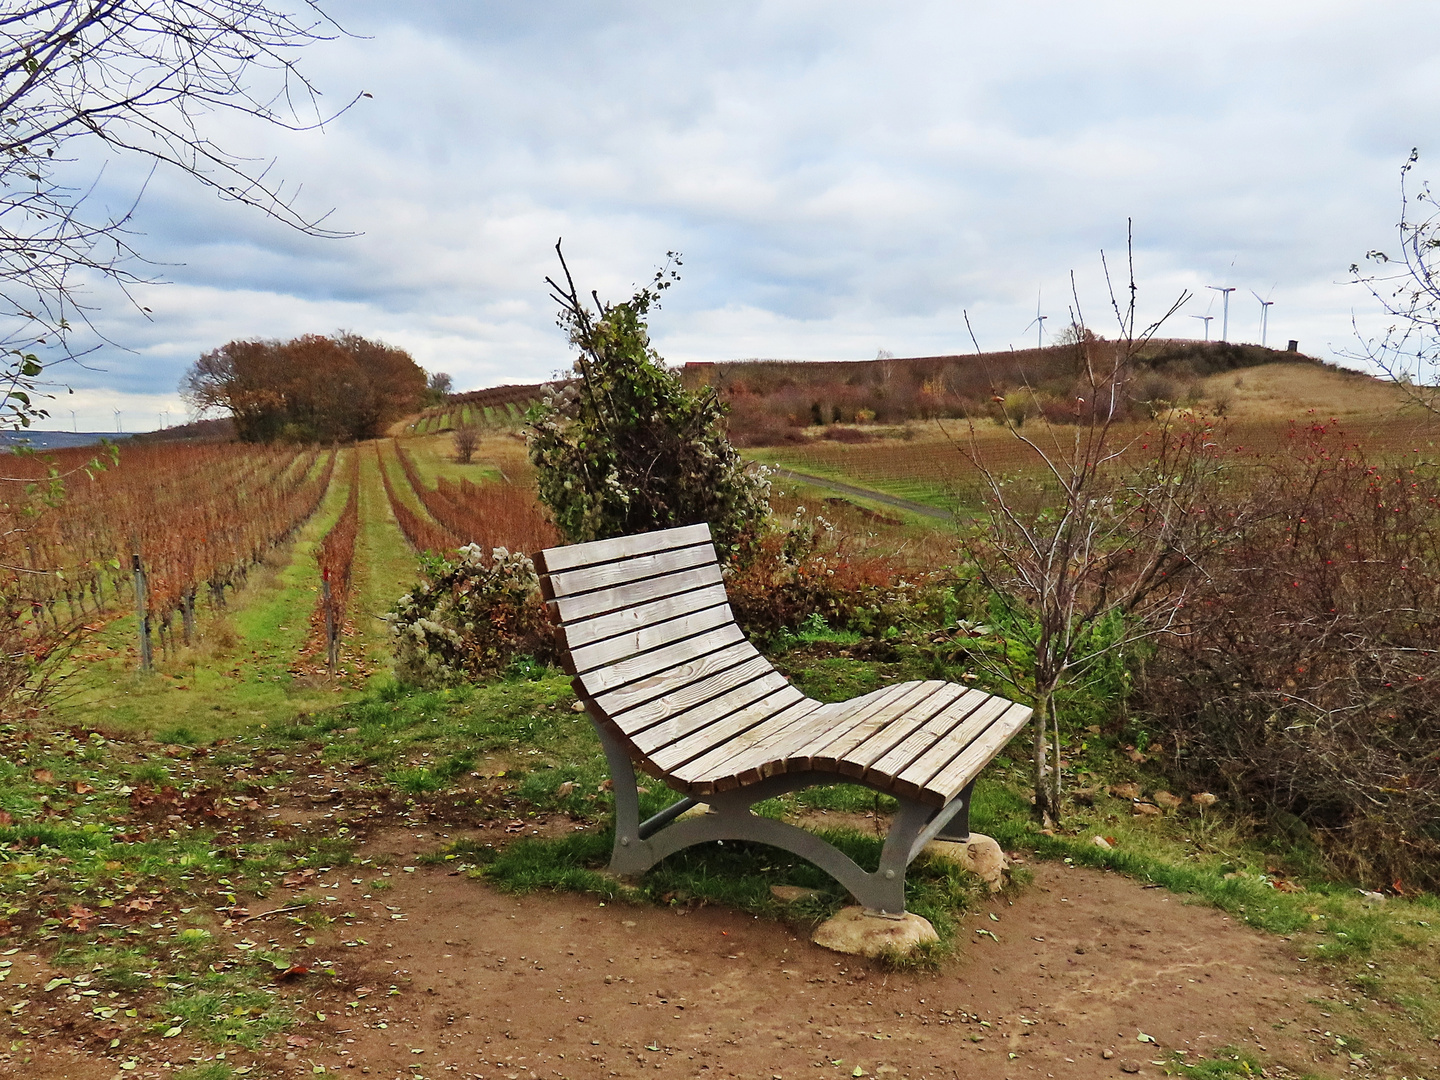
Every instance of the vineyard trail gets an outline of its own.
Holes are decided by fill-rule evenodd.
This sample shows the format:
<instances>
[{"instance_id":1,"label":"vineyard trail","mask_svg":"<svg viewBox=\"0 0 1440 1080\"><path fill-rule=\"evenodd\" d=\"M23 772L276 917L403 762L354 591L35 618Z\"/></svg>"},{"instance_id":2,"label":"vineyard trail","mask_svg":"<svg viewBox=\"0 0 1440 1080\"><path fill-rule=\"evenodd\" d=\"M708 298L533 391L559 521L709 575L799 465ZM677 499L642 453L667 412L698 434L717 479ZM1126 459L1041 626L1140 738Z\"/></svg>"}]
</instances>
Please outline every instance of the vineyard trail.
<instances>
[{"instance_id":1,"label":"vineyard trail","mask_svg":"<svg viewBox=\"0 0 1440 1080\"><path fill-rule=\"evenodd\" d=\"M775 471L780 477L831 490L849 497L877 502L925 517L946 521L954 520L953 514L939 508L888 494L844 483L840 481L813 476L783 467L776 467Z\"/></svg>"}]
</instances>

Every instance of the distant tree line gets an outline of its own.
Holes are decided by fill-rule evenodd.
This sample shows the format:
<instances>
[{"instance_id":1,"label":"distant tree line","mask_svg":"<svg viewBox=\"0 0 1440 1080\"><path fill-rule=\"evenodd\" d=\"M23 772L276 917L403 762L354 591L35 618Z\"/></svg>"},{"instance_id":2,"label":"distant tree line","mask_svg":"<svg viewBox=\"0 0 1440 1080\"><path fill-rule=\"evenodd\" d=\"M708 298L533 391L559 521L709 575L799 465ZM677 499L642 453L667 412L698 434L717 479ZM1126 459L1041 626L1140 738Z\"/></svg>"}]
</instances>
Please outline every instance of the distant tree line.
<instances>
[{"instance_id":1,"label":"distant tree line","mask_svg":"<svg viewBox=\"0 0 1440 1080\"><path fill-rule=\"evenodd\" d=\"M258 340L233 341L200 357L181 380L181 395L197 413L229 412L239 439L250 442L334 442L379 437L391 422L420 407L427 397L427 373L403 350L342 331L332 336L306 335L287 342Z\"/></svg>"}]
</instances>

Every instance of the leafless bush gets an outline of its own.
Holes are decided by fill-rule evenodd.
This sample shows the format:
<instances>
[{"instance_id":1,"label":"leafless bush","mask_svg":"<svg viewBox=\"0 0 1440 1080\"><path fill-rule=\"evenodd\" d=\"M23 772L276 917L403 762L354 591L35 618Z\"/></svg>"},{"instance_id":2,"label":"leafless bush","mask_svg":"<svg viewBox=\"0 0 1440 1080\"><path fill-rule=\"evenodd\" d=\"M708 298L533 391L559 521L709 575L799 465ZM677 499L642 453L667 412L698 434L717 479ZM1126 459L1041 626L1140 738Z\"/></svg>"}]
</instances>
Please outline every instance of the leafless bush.
<instances>
[{"instance_id":1,"label":"leafless bush","mask_svg":"<svg viewBox=\"0 0 1440 1080\"><path fill-rule=\"evenodd\" d=\"M478 431L472 427L462 427L455 430L453 437L453 443L456 462L460 464L470 464L479 443Z\"/></svg>"},{"instance_id":2,"label":"leafless bush","mask_svg":"<svg viewBox=\"0 0 1440 1080\"><path fill-rule=\"evenodd\" d=\"M1164 640L1142 682L1140 703L1172 743L1178 767L1200 784L1224 784L1237 799L1263 810L1285 810L1306 822L1336 867L1374 884L1440 885L1440 613L1440 477L1434 467L1372 464L1351 438L1332 426L1296 431L1290 445L1260 464L1249 490L1237 493L1212 513L1243 514L1242 504L1265 509L1209 562L1211 572L1187 601L1184 634Z\"/></svg>"}]
</instances>

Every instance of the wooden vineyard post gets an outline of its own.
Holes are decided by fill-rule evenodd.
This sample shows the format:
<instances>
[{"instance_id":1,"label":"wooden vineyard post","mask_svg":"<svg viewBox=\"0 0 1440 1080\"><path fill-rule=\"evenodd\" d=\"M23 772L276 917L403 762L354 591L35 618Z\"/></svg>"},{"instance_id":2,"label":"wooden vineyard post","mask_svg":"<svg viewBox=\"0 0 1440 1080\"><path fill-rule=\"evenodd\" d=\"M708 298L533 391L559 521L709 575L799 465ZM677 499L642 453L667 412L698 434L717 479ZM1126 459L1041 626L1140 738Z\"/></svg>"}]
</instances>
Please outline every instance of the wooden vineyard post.
<instances>
[{"instance_id":1,"label":"wooden vineyard post","mask_svg":"<svg viewBox=\"0 0 1440 1080\"><path fill-rule=\"evenodd\" d=\"M192 586L183 592L181 598L181 612L184 643L187 646L193 645L196 637L195 628L195 613L194 606L196 594L196 589Z\"/></svg>"},{"instance_id":2,"label":"wooden vineyard post","mask_svg":"<svg viewBox=\"0 0 1440 1080\"><path fill-rule=\"evenodd\" d=\"M327 663L332 674L338 667L339 629L336 622L334 605L332 599L329 569L322 572L322 593L325 621L327 648Z\"/></svg>"},{"instance_id":3,"label":"wooden vineyard post","mask_svg":"<svg viewBox=\"0 0 1440 1080\"><path fill-rule=\"evenodd\" d=\"M145 574L139 553L132 553L132 565L134 580L141 671L152 671L152 660L149 619L147 612L147 588Z\"/></svg>"}]
</instances>

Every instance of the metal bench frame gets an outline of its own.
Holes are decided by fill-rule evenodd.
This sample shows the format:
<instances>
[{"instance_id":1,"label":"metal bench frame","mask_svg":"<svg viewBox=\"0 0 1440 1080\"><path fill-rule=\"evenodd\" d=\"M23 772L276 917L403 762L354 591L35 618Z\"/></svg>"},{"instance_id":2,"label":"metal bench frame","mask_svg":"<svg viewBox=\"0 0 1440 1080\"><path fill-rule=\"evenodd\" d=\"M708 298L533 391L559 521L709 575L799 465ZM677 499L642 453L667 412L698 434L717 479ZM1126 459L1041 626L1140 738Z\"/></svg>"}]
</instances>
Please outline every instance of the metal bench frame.
<instances>
[{"instance_id":1,"label":"metal bench frame","mask_svg":"<svg viewBox=\"0 0 1440 1080\"><path fill-rule=\"evenodd\" d=\"M681 777L652 763L608 712L588 679L607 665L581 672L573 654L570 634L584 619L564 620L562 610L565 599L556 581L573 585L577 568L609 567L666 548L709 546L708 527L701 525L539 552L535 559L566 668L574 677L571 682L596 728L612 775L616 808L616 829L610 869L621 876L639 875L665 857L687 847L715 840L749 840L787 850L819 867L850 891L858 902L876 914L903 915L905 870L932 839L968 840L970 804L975 774L1022 728L1031 710L972 690L949 686L939 699L954 704L966 697L969 716L986 711L974 703L984 701L993 717L986 729L989 740L963 774L963 785L957 791L896 790L897 781L879 782L862 770L816 767L807 761L794 771L785 771L784 757L746 770L747 776ZM754 813L754 804L795 790L832 783L856 783L895 797L899 803L875 870L869 873L829 842L804 829ZM640 817L635 761L685 797L643 822ZM906 687L941 686L945 684L901 684L855 700L861 702L890 692L894 702ZM656 624L635 623L644 630L670 622L685 630L685 619L673 616ZM623 603L625 585L597 587L590 595L611 591ZM842 721L846 706L822 706ZM709 812L681 817L703 803ZM626 613L623 606L606 614L612 620ZM813 726L802 730L806 739L817 738ZM907 718L903 711L878 727ZM665 701L663 692L649 702ZM947 706L932 710L937 717ZM725 604L723 614L734 620Z\"/></svg>"}]
</instances>

